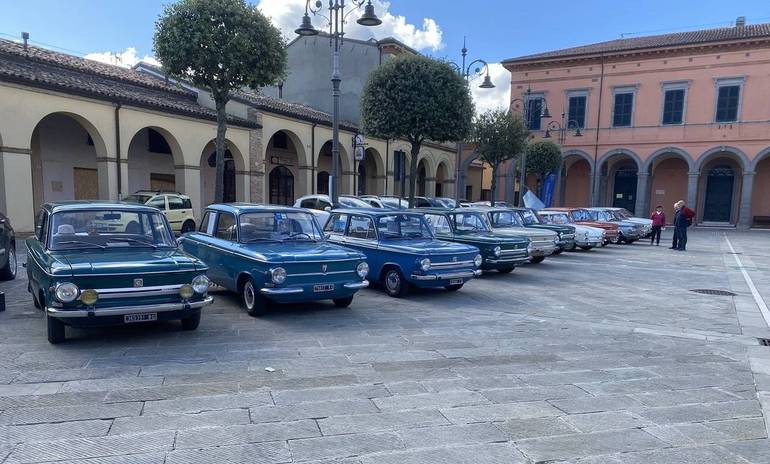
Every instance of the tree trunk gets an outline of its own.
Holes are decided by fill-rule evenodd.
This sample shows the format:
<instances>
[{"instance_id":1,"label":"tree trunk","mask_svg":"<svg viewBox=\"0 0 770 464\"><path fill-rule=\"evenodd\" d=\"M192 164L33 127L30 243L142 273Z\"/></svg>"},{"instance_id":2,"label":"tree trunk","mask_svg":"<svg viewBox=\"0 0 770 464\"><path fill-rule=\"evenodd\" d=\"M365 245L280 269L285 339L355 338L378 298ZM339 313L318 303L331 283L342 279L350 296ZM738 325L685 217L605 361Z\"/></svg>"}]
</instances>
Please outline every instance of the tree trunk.
<instances>
[{"instance_id":1,"label":"tree trunk","mask_svg":"<svg viewBox=\"0 0 770 464\"><path fill-rule=\"evenodd\" d=\"M421 146L421 142L417 141L412 141L411 144L410 175L409 184L409 207L414 208L415 198L416 183L418 160Z\"/></svg>"},{"instance_id":2,"label":"tree trunk","mask_svg":"<svg viewBox=\"0 0 770 464\"><path fill-rule=\"evenodd\" d=\"M215 143L216 157L216 177L214 203L220 203L224 202L224 188L225 148L227 124L227 118L226 109L227 97L215 97L217 117L217 131Z\"/></svg>"},{"instance_id":3,"label":"tree trunk","mask_svg":"<svg viewBox=\"0 0 770 464\"><path fill-rule=\"evenodd\" d=\"M491 201L490 205L494 207L496 199L497 181L497 175L500 163L499 161L492 164L492 174L490 190L491 196L490 201Z\"/></svg>"}]
</instances>

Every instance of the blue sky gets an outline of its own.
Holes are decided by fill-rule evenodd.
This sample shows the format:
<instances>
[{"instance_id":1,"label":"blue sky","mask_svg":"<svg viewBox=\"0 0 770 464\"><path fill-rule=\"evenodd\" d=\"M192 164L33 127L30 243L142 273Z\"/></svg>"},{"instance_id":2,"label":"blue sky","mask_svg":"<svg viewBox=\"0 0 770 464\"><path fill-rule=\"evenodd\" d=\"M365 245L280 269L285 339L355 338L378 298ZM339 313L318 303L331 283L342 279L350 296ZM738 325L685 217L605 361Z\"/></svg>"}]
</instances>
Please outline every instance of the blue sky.
<instances>
[{"instance_id":1,"label":"blue sky","mask_svg":"<svg viewBox=\"0 0 770 464\"><path fill-rule=\"evenodd\" d=\"M519 2L508 0L375 0L378 14L389 13L389 20L376 31L351 29L351 34L393 35L425 53L444 58L458 59L463 37L467 36L470 58L481 58L491 62L525 54L618 38L623 34L644 35L692 29L727 26L739 15L746 16L749 23L770 22L770 3L766 0L639 0L630 7L622 6L631 3L614 0ZM80 55L103 52L121 53L132 46L139 58L152 54L152 37L155 20L167 2L152 0L112 1L108 0L28 0L22 1L0 0L0 38L19 37L21 31L29 31L33 42L51 45ZM299 21L303 0L254 0L289 36L294 24ZM498 100L505 86L501 81L499 91L490 93ZM498 68L495 75L503 80L504 76Z\"/></svg>"}]
</instances>

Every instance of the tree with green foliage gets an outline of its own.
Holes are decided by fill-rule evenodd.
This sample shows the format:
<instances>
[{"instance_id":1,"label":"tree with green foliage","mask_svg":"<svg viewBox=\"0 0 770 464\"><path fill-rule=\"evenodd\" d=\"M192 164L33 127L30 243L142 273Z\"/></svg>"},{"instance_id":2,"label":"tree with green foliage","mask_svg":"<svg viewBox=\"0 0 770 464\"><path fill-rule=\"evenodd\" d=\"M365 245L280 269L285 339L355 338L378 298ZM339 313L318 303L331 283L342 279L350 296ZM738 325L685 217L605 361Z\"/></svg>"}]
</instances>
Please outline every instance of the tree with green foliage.
<instances>
[{"instance_id":1,"label":"tree with green foliage","mask_svg":"<svg viewBox=\"0 0 770 464\"><path fill-rule=\"evenodd\" d=\"M526 169L528 175L535 175L537 184L536 188L539 196L541 186L547 175L553 172L558 172L561 168L563 160L560 146L549 140L538 140L528 144L527 148Z\"/></svg>"},{"instance_id":2,"label":"tree with green foliage","mask_svg":"<svg viewBox=\"0 0 770 464\"><path fill-rule=\"evenodd\" d=\"M497 180L499 167L505 162L515 158L526 149L529 133L523 120L520 115L501 109L487 111L475 118L471 141L476 145L476 151L479 155L479 159L491 166L492 170L491 189L491 201L496 201Z\"/></svg>"},{"instance_id":3,"label":"tree with green foliage","mask_svg":"<svg viewBox=\"0 0 770 464\"><path fill-rule=\"evenodd\" d=\"M168 74L210 91L217 112L215 202L222 202L224 194L225 139L227 127L226 107L232 92L244 87L257 88L276 83L285 75L286 59L285 43L279 30L254 6L249 5L243 0L182 0L166 6L155 25L154 48L157 56Z\"/></svg>"},{"instance_id":4,"label":"tree with green foliage","mask_svg":"<svg viewBox=\"0 0 770 464\"><path fill-rule=\"evenodd\" d=\"M465 139L471 132L474 108L467 82L447 63L426 57L407 54L392 58L370 73L363 90L361 103L363 128L368 135L386 139L406 139L410 144L409 206L414 205L418 160L424 141L451 142Z\"/></svg>"}]
</instances>

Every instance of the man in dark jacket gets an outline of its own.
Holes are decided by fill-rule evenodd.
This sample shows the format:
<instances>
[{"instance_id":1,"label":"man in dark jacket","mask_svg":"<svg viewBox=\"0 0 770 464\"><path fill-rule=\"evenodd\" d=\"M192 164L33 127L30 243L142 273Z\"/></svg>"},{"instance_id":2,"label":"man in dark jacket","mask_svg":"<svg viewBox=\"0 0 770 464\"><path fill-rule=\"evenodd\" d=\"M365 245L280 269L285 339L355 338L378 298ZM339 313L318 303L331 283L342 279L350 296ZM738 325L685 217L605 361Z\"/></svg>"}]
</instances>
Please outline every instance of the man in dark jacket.
<instances>
[{"instance_id":1,"label":"man in dark jacket","mask_svg":"<svg viewBox=\"0 0 770 464\"><path fill-rule=\"evenodd\" d=\"M684 201L680 200L675 204L675 208L674 229L675 227L674 236L674 243L673 248L679 251L685 251L687 242L687 229L689 226L691 220L686 212Z\"/></svg>"}]
</instances>

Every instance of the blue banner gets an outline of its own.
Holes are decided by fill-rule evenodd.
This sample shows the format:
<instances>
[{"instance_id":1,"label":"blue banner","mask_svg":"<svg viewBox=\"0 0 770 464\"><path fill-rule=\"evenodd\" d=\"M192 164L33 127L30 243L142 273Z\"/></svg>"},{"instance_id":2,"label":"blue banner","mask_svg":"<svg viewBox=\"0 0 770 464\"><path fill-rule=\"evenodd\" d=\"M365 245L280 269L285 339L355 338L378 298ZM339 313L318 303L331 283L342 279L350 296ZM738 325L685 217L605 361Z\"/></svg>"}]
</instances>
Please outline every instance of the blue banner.
<instances>
[{"instance_id":1,"label":"blue banner","mask_svg":"<svg viewBox=\"0 0 770 464\"><path fill-rule=\"evenodd\" d=\"M553 196L555 189L557 177L556 173L549 173L545 178L542 185L540 194L540 198L547 208L552 206Z\"/></svg>"}]
</instances>

